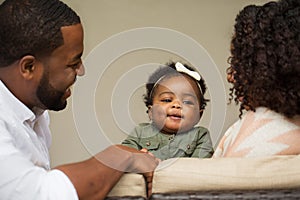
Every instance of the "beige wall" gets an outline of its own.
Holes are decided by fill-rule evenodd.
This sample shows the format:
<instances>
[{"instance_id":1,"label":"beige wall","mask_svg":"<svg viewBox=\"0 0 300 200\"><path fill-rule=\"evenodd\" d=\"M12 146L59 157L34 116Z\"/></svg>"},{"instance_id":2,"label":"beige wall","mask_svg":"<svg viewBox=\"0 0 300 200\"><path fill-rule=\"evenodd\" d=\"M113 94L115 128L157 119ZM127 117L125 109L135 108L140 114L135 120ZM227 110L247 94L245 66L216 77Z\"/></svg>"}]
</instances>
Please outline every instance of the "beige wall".
<instances>
[{"instance_id":1,"label":"beige wall","mask_svg":"<svg viewBox=\"0 0 300 200\"><path fill-rule=\"evenodd\" d=\"M121 32L136 28L149 27L157 27L166 28L188 36L200 44L207 52L211 59L215 64L222 78L219 77L225 88L217 88L228 95L228 85L225 80L225 69L229 66L226 62L229 55L229 44L235 16L247 4L261 4L268 1L262 0L85 0L66 0L65 2L77 11L81 17L85 30L85 47L84 60L88 58L93 48L112 36ZM97 135L98 129L88 125L93 121L98 120L98 126L102 128L102 135L104 134L106 139L112 143L118 143L126 136L123 129L115 119L112 110L113 106L111 102L118 98L122 99L122 94L114 96L112 92L124 75L129 74L130 70L138 66L149 63L164 63L172 59L190 62L186 57L154 48L155 49L143 49L130 52L113 60L109 66L102 66L100 61L98 68L107 68L98 81L91 102L86 94L87 88L74 88L76 96L70 99L66 110L56 113L51 112L51 127L53 135L53 144L51 150L52 166L69 162L78 161L89 157L91 153L87 150L96 149L86 140L95 140L95 146L102 137ZM221 130L219 136L238 118L238 108L234 105L226 106L226 120L215 120L216 115L212 118L212 113L218 113L218 109L212 112L212 108L217 106L209 104L200 123L202 125L214 129L220 122ZM134 123L148 121L142 101L143 85L138 85L135 91L128 91L131 95L129 100L125 98L124 105L119 105L127 108ZM86 63L86 76L78 79L77 85L83 84L93 79L94 69ZM73 116L85 115L85 111L93 106L95 112L79 121ZM75 126L84 128L83 124L88 124L86 129L77 131ZM211 81L208 85L209 90L216 86ZM114 49L107 49L108 53L113 54ZM183 41L173 40L174 44ZM223 109L217 115L222 116ZM211 98L211 90L207 97ZM215 145L218 137L214 137ZM96 105L91 105L94 100ZM198 52L192 52L196 56ZM227 95L224 99L228 99Z\"/></svg>"}]
</instances>

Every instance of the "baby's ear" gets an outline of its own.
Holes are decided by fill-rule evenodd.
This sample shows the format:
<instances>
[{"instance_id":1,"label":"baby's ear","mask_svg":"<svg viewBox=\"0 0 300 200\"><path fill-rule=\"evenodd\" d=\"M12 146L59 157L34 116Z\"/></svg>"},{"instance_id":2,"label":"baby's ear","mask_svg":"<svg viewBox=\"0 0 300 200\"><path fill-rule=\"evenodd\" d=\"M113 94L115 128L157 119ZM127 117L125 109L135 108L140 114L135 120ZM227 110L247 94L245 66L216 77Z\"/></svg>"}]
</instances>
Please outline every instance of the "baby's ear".
<instances>
[{"instance_id":1,"label":"baby's ear","mask_svg":"<svg viewBox=\"0 0 300 200\"><path fill-rule=\"evenodd\" d=\"M149 105L148 108L147 112L148 114L149 119L152 120L152 105Z\"/></svg>"}]
</instances>

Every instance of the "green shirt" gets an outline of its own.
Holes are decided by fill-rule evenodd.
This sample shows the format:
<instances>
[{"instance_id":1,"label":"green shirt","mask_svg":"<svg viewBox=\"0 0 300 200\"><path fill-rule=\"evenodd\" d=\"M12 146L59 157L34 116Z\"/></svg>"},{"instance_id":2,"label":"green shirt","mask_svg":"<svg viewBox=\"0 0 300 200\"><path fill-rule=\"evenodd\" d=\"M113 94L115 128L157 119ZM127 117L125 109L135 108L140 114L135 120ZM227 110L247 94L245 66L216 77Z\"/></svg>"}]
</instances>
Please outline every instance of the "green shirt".
<instances>
[{"instance_id":1,"label":"green shirt","mask_svg":"<svg viewBox=\"0 0 300 200\"><path fill-rule=\"evenodd\" d=\"M162 160L170 158L179 157L187 157L210 158L214 152L209 132L206 128L197 126L190 130L186 132L170 135L162 133L153 125L149 123L140 123L132 132L122 143L124 145L135 148L139 150L144 148Z\"/></svg>"}]
</instances>

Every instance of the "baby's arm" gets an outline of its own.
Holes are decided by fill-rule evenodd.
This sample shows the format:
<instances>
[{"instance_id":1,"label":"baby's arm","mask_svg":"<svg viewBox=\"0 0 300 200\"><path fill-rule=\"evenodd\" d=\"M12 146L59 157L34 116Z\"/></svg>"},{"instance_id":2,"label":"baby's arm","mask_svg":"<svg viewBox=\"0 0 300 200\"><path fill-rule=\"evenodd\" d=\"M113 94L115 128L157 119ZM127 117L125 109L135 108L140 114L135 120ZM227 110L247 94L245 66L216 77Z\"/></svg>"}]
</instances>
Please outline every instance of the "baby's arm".
<instances>
[{"instance_id":1,"label":"baby's arm","mask_svg":"<svg viewBox=\"0 0 300 200\"><path fill-rule=\"evenodd\" d=\"M198 132L196 144L197 144L195 149L191 157L205 158L209 158L213 156L214 151L210 135L209 131L205 128L200 128Z\"/></svg>"},{"instance_id":2,"label":"baby's arm","mask_svg":"<svg viewBox=\"0 0 300 200\"><path fill-rule=\"evenodd\" d=\"M137 127L129 134L131 135L128 135L126 139L123 140L121 144L126 146L134 148L138 150L141 150L142 148L140 144L139 146L139 141L140 139L138 135L139 135Z\"/></svg>"}]
</instances>

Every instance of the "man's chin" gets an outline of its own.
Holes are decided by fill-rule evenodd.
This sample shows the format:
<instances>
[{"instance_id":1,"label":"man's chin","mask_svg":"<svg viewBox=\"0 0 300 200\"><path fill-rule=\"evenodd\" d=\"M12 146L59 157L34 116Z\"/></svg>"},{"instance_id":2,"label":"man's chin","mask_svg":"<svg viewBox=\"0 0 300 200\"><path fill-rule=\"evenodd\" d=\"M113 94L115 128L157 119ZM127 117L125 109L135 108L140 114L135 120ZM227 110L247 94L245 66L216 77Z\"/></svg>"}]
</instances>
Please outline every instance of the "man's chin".
<instances>
[{"instance_id":1,"label":"man's chin","mask_svg":"<svg viewBox=\"0 0 300 200\"><path fill-rule=\"evenodd\" d=\"M61 102L60 104L55 104L48 107L48 110L55 111L60 111L66 108L67 104L67 101L63 101L65 102Z\"/></svg>"}]
</instances>

